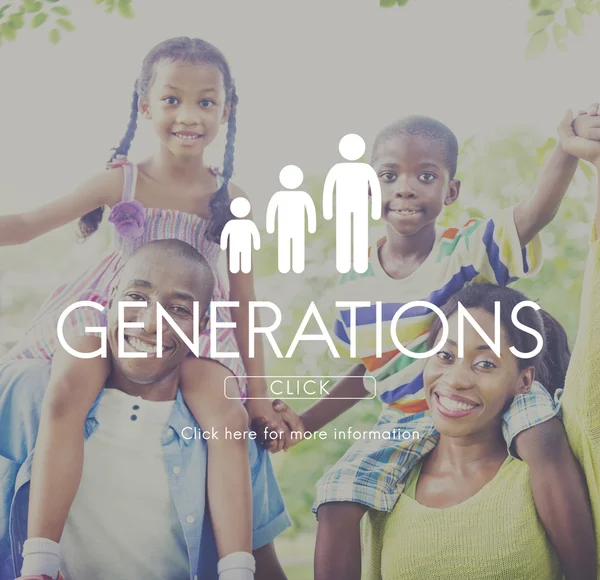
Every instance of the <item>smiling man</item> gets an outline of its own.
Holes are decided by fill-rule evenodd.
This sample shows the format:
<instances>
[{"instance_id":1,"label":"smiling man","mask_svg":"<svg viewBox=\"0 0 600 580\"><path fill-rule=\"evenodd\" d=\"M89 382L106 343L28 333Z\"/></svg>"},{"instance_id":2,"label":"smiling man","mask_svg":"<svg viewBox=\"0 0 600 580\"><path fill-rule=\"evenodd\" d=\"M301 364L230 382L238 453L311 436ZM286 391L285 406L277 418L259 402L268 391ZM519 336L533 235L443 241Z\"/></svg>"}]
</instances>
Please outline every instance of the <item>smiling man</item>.
<instances>
[{"instance_id":1,"label":"smiling man","mask_svg":"<svg viewBox=\"0 0 600 580\"><path fill-rule=\"evenodd\" d=\"M206 312L214 285L214 274L202 256L187 244L174 240L149 243L134 253L123 270L118 287L114 288L109 305L107 330L111 352L118 352L118 302L146 301L146 308L125 308L125 322L145 325L124 327L124 351L146 353L144 358L122 358L111 356L112 372L85 422L84 466L82 479L60 543L60 568L65 579L136 578L167 580L217 578L217 554L206 502L207 442L182 436L186 427L199 428L179 392L179 367L190 351L181 335L169 324L162 324L163 357L156 356L158 302L188 338L192 339L195 323L201 332L208 319L194 317L193 303L198 301L201 313ZM49 363L29 360L0 365L0 580L10 580L19 575L22 563L21 553L27 533L27 510L32 460L45 386L49 376ZM253 545L257 579L285 580L271 541L290 524L267 452L250 439L249 444L253 494Z\"/></svg>"}]
</instances>

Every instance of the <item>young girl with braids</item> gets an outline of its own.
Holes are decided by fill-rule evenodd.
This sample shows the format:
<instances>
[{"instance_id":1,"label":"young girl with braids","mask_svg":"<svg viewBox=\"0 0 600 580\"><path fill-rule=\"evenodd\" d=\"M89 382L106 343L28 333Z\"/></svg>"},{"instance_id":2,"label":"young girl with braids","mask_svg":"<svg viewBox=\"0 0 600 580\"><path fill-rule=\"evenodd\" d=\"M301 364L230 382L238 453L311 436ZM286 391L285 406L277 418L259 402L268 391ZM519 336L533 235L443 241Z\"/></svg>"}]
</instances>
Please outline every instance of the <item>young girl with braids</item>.
<instances>
[{"instance_id":1,"label":"young girl with braids","mask_svg":"<svg viewBox=\"0 0 600 580\"><path fill-rule=\"evenodd\" d=\"M152 121L159 141L156 153L138 166L127 163L95 176L70 195L28 213L0 217L0 245L24 243L81 216L80 228L84 238L95 232L102 219L104 205L113 208L108 219L116 227L116 249L74 282L61 286L43 306L23 340L12 349L8 358L52 358L51 380L45 397L34 462L29 505L28 539L24 547L23 576L42 574L57 578L60 554L58 545L81 478L83 464L84 420L109 375L108 358L81 359L70 355L57 345L57 318L72 303L89 300L106 306L110 289L126 258L140 245L156 239L176 238L193 245L215 266L220 253L219 236L230 215L230 200L245 194L230 182L233 170L237 96L228 64L220 51L204 40L174 37L154 47L146 57L135 85L128 128L110 161L126 156L135 134L138 116ZM240 307L232 312L220 310L223 319L234 319L240 332L234 336L229 329L217 331L219 353L240 352L242 357L210 359L209 334L201 335L200 358L189 356L182 369L182 395L203 430L222 433L248 430L248 413L277 429L281 424L269 401L253 401L244 408L246 367L250 376L265 375L261 344L257 343L257 358L248 359L248 302L254 299L252 274L231 274L229 297L219 279L214 299L239 301ZM220 560L220 578L253 579L251 492L247 442L220 438L208 440L208 498ZM104 326L103 314L94 309L77 308L68 318L64 327L68 344L79 352L92 353L100 348L100 338L86 332L86 327ZM213 141L223 123L227 123L227 139L222 175L204 164L204 149ZM152 345L129 339L125 350L152 353ZM266 397L266 384L249 382L252 397ZM239 385L224 379L232 374L238 377ZM191 313L169 312L174 318ZM223 384L230 391L225 398Z\"/></svg>"}]
</instances>

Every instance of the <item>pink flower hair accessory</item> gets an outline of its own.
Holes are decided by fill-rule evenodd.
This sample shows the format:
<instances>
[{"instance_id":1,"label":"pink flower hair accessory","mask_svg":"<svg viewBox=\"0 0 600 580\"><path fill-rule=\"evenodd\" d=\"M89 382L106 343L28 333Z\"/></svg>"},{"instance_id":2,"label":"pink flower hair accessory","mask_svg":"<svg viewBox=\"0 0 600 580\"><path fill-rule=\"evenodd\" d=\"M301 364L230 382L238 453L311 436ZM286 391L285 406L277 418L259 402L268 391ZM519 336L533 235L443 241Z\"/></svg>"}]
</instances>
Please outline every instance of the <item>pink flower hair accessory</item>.
<instances>
[{"instance_id":1,"label":"pink flower hair accessory","mask_svg":"<svg viewBox=\"0 0 600 580\"><path fill-rule=\"evenodd\" d=\"M124 238L135 238L139 237L144 233L145 217L144 208L142 204L136 200L130 201L122 201L115 205L112 210L109 217L109 222L114 224L120 236Z\"/></svg>"}]
</instances>

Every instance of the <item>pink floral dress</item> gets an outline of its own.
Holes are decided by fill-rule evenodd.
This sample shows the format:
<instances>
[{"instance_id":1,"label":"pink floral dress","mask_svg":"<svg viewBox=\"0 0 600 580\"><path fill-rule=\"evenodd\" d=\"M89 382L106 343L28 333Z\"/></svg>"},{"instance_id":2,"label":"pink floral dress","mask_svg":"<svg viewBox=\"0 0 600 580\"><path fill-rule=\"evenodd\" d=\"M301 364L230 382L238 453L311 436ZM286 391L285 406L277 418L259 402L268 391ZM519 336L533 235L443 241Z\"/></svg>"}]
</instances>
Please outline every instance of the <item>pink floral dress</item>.
<instances>
[{"instance_id":1,"label":"pink floral dress","mask_svg":"<svg viewBox=\"0 0 600 580\"><path fill-rule=\"evenodd\" d=\"M93 301L106 307L110 290L127 259L138 247L151 241L165 239L178 239L196 248L207 260L215 272L217 283L212 300L225 301L229 299L216 267L221 251L219 244L209 241L206 235L210 221L194 214L158 208L147 208L134 198L137 178L137 165L127 164L124 168L124 184L121 202L114 206L108 220L115 225L112 251L103 257L99 263L78 277L56 289L34 318L26 334L6 355L5 359L37 358L50 360L59 344L57 336L57 323L62 312L70 305L79 301ZM82 335L86 334L85 327L106 325L106 313L89 308L79 308L68 316L65 323L65 331L69 326ZM216 331L219 352L239 352L233 329L221 328ZM241 357L231 358L215 358L238 377L245 377L245 371ZM210 330L208 326L200 338L200 356L210 358ZM228 309L218 308L218 321L231 321L231 315ZM245 397L245 380L239 380L240 387Z\"/></svg>"}]
</instances>

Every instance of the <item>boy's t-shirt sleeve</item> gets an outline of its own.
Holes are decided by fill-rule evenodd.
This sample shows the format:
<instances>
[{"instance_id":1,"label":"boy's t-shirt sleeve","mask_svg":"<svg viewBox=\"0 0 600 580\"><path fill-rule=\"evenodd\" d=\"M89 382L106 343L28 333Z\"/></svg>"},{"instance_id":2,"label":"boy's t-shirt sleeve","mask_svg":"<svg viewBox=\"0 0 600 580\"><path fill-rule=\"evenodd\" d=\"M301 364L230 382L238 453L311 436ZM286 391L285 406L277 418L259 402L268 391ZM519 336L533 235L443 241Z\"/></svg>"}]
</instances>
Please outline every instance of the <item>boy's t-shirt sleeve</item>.
<instances>
[{"instance_id":1,"label":"boy's t-shirt sleeve","mask_svg":"<svg viewBox=\"0 0 600 580\"><path fill-rule=\"evenodd\" d=\"M453 258L459 261L463 267L474 269L479 279L474 281L485 281L504 286L512 283L519 279L535 276L539 271L543 262L542 244L538 233L525 247L521 246L514 218L515 205L501 211L495 216L486 220L473 218L460 228L449 228L444 232L445 243L441 248L442 253L451 253Z\"/></svg>"}]
</instances>

